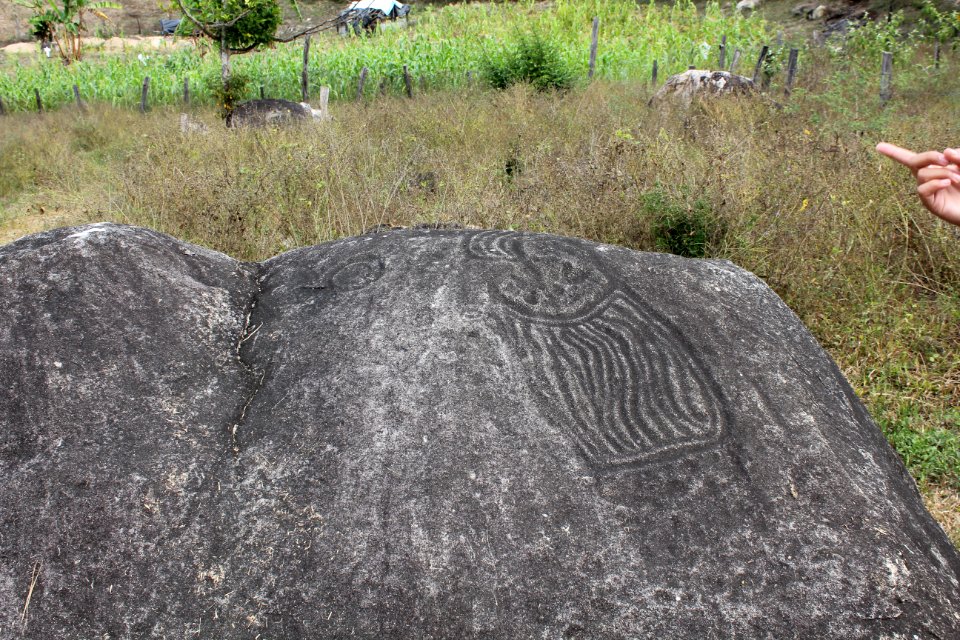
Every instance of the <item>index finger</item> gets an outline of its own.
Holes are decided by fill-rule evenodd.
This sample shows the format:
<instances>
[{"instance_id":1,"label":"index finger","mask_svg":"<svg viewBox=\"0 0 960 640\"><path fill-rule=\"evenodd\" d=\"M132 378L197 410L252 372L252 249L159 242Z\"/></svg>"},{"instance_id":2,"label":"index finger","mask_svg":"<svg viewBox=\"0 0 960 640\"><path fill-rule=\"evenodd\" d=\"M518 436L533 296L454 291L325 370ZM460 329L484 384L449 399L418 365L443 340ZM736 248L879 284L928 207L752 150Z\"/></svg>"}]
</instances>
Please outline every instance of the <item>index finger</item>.
<instances>
[{"instance_id":1,"label":"index finger","mask_svg":"<svg viewBox=\"0 0 960 640\"><path fill-rule=\"evenodd\" d=\"M909 166L911 161L917 154L907 149L885 142L880 142L876 147L876 151L904 165Z\"/></svg>"},{"instance_id":2,"label":"index finger","mask_svg":"<svg viewBox=\"0 0 960 640\"><path fill-rule=\"evenodd\" d=\"M914 170L933 165L947 165L947 160L942 152L936 151L929 151L921 153L916 153L889 143L882 142L877 145L876 150L880 153Z\"/></svg>"}]
</instances>

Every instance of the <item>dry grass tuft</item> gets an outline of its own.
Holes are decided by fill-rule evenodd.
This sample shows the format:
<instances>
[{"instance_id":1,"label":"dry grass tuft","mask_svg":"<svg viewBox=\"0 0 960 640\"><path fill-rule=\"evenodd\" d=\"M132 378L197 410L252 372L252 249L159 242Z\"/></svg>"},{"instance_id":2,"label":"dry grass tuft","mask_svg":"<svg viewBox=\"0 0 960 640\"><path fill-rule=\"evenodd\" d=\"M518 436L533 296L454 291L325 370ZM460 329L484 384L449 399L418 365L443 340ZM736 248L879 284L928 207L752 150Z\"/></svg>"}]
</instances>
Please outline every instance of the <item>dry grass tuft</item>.
<instances>
[{"instance_id":1,"label":"dry grass tuft","mask_svg":"<svg viewBox=\"0 0 960 640\"><path fill-rule=\"evenodd\" d=\"M928 509L943 527L957 547L960 547L960 495L954 490L942 487L931 487L924 495L926 505Z\"/></svg>"}]
</instances>

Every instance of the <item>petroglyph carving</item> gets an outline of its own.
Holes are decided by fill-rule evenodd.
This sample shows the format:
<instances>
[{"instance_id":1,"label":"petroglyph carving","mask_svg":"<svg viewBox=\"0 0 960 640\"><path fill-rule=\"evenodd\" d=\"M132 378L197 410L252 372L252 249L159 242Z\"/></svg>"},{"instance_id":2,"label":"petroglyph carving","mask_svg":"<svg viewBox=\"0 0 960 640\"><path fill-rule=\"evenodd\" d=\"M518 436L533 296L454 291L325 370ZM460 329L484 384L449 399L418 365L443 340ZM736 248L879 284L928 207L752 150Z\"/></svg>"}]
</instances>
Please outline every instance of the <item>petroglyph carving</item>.
<instances>
[{"instance_id":1,"label":"petroglyph carving","mask_svg":"<svg viewBox=\"0 0 960 640\"><path fill-rule=\"evenodd\" d=\"M329 281L329 286L337 290L346 291L354 291L365 287L376 281L382 276L385 267L383 259L376 255L367 254L354 257L339 266L331 275Z\"/></svg>"},{"instance_id":2,"label":"petroglyph carving","mask_svg":"<svg viewBox=\"0 0 960 640\"><path fill-rule=\"evenodd\" d=\"M597 256L581 246L554 238L532 238L504 232L480 232L467 238L467 253L486 262L495 270L489 292L493 315L531 373L532 389L555 424L563 426L589 463L600 470L647 463L718 444L728 429L722 392L681 332L667 319L642 301L639 295L602 268Z\"/></svg>"}]
</instances>

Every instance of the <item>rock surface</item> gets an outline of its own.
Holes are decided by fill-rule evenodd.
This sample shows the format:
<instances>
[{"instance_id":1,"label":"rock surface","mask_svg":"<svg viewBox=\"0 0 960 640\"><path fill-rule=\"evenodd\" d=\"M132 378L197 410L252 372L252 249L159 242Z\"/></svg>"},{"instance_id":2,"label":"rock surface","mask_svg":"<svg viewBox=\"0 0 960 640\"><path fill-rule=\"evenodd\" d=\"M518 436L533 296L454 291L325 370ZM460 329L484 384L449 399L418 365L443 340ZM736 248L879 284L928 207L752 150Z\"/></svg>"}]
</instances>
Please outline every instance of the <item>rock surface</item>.
<instances>
[{"instance_id":1,"label":"rock surface","mask_svg":"<svg viewBox=\"0 0 960 640\"><path fill-rule=\"evenodd\" d=\"M694 98L703 96L707 97L727 95L748 95L754 93L756 88L752 79L725 71L696 70L693 69L671 76L650 100L650 104L668 98L675 98L686 104L690 103Z\"/></svg>"},{"instance_id":2,"label":"rock surface","mask_svg":"<svg viewBox=\"0 0 960 640\"><path fill-rule=\"evenodd\" d=\"M0 319L0 638L954 638L960 635L960 557L922 505L916 487L835 366L796 318L760 280L724 261L695 261L550 236L502 232L405 230L342 240L248 265L144 229L96 224L37 235L0 248L0 281L6 301Z\"/></svg>"},{"instance_id":3,"label":"rock surface","mask_svg":"<svg viewBox=\"0 0 960 640\"><path fill-rule=\"evenodd\" d=\"M226 122L227 127L261 127L273 125L282 125L311 120L323 119L322 111L313 109L309 104L304 102L298 103L290 101L277 99L258 99L240 103L227 115Z\"/></svg>"}]
</instances>

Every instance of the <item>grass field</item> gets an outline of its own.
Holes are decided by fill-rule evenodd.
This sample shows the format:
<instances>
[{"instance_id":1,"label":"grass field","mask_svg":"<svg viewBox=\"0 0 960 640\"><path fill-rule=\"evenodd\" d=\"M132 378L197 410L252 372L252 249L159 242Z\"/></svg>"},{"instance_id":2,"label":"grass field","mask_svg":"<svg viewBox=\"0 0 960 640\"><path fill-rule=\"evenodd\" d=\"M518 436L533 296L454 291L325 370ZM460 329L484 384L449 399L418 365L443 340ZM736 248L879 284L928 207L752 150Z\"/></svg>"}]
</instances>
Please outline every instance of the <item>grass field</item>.
<instances>
[{"instance_id":1,"label":"grass field","mask_svg":"<svg viewBox=\"0 0 960 640\"><path fill-rule=\"evenodd\" d=\"M378 224L406 225L437 222L560 233L647 250L664 248L664 218L702 225L705 256L727 258L761 276L795 311L839 364L917 480L929 506L956 543L960 543L960 231L933 218L917 204L910 176L872 150L879 139L921 149L960 145L956 105L960 96L960 60L949 50L939 70L932 69L930 47L913 42L897 50L894 100L882 108L877 97L876 32L839 55L825 48L803 52L799 88L785 99L778 74L767 97L695 103L688 109L664 104L646 106L653 89L643 81L611 77L561 93L539 93L521 84L501 92L472 88L428 91L411 100L389 96L333 104L334 121L319 126L275 131L225 131L210 107L194 113L212 126L209 134L179 135L178 111L159 108L146 115L98 104L84 117L71 108L41 116L25 113L10 115L0 125L0 240L66 224L108 220L148 226L247 259L262 259L284 250L358 233Z\"/></svg>"}]
</instances>

